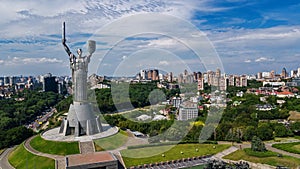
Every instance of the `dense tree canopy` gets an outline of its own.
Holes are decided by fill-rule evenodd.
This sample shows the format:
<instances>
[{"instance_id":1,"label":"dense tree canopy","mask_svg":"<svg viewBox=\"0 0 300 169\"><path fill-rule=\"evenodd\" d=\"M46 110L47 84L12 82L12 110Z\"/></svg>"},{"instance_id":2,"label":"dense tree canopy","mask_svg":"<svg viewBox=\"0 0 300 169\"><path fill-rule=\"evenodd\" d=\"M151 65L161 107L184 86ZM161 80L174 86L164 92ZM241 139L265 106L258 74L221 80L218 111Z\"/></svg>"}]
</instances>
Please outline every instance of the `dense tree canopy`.
<instances>
[{"instance_id":1,"label":"dense tree canopy","mask_svg":"<svg viewBox=\"0 0 300 169\"><path fill-rule=\"evenodd\" d=\"M49 108L53 106L63 98L61 95L51 92L42 92L27 90L22 91L24 92L20 92L13 96L12 98L0 100L0 148L7 147L16 144L18 144L33 134L31 130L22 126L28 124L36 119L37 116L41 115L42 112Z\"/></svg>"}]
</instances>

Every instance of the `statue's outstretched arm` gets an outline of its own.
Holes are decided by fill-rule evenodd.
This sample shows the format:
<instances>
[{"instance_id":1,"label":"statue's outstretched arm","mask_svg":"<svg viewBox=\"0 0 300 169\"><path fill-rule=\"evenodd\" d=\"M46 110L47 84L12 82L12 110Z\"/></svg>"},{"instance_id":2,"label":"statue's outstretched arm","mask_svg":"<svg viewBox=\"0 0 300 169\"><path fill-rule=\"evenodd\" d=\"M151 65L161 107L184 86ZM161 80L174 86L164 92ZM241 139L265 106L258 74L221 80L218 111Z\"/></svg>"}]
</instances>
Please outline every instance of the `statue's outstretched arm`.
<instances>
[{"instance_id":1,"label":"statue's outstretched arm","mask_svg":"<svg viewBox=\"0 0 300 169\"><path fill-rule=\"evenodd\" d=\"M87 56L86 54L85 61L87 63L91 62L90 61L90 57L91 59L92 54L88 54Z\"/></svg>"},{"instance_id":2,"label":"statue's outstretched arm","mask_svg":"<svg viewBox=\"0 0 300 169\"><path fill-rule=\"evenodd\" d=\"M68 53L68 56L71 56L72 53L69 48L66 44L64 40L62 43L66 52Z\"/></svg>"},{"instance_id":3,"label":"statue's outstretched arm","mask_svg":"<svg viewBox=\"0 0 300 169\"><path fill-rule=\"evenodd\" d=\"M65 22L63 22L62 27L62 43L66 52L68 53L68 56L71 56L72 53L69 48L66 44L65 31Z\"/></svg>"}]
</instances>

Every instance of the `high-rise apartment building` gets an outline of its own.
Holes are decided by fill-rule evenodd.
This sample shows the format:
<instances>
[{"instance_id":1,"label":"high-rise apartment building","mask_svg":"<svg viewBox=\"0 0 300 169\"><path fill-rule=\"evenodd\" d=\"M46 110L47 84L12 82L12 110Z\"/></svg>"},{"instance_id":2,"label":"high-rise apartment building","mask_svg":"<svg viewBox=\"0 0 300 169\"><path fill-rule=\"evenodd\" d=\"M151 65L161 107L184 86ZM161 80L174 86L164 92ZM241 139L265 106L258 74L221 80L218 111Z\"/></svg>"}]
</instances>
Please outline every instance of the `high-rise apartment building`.
<instances>
[{"instance_id":1,"label":"high-rise apartment building","mask_svg":"<svg viewBox=\"0 0 300 169\"><path fill-rule=\"evenodd\" d=\"M43 86L43 91L46 92L51 91L57 93L58 91L58 84L56 80L56 77L54 76L51 75L53 74L47 74L43 76L43 82L42 80Z\"/></svg>"},{"instance_id":2,"label":"high-rise apartment building","mask_svg":"<svg viewBox=\"0 0 300 169\"><path fill-rule=\"evenodd\" d=\"M283 68L281 74L281 78L287 78L288 76L287 72L285 68Z\"/></svg>"}]
</instances>

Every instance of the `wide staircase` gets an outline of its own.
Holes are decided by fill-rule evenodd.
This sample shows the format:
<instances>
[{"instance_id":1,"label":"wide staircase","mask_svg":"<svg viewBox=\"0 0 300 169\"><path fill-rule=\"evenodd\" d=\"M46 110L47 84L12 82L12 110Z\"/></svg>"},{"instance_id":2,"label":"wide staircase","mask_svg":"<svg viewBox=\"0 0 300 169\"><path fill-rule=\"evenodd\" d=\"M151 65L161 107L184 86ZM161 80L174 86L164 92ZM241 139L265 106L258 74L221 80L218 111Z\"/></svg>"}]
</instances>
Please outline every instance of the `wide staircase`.
<instances>
[{"instance_id":1,"label":"wide staircase","mask_svg":"<svg viewBox=\"0 0 300 169\"><path fill-rule=\"evenodd\" d=\"M86 154L95 152L94 144L93 141L89 141L85 142L79 142L79 146L81 154Z\"/></svg>"}]
</instances>

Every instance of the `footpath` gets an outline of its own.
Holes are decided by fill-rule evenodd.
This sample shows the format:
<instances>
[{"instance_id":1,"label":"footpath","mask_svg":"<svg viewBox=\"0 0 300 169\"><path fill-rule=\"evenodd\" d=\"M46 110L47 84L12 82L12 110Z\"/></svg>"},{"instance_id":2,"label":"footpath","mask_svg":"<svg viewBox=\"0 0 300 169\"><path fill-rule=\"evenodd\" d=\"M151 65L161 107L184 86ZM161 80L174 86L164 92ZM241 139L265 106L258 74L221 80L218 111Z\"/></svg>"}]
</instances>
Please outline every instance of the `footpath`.
<instances>
[{"instance_id":1,"label":"footpath","mask_svg":"<svg viewBox=\"0 0 300 169\"><path fill-rule=\"evenodd\" d=\"M236 151L240 149L249 148L251 147L250 143L245 143L241 144L237 144L232 146L228 149L224 150L224 151L217 154L212 157L217 160L217 159L222 160L229 163L238 163L236 162L244 161L250 164L250 167L254 169L275 169L276 167L264 164L260 164L254 163L248 161L242 160L236 161L225 159L223 157ZM300 154L296 154L287 152L276 148L272 147L273 144L277 144L275 143L265 143L266 149L283 155L287 155L292 157L299 158L300 160ZM229 144L229 142L219 142L219 144Z\"/></svg>"},{"instance_id":2,"label":"footpath","mask_svg":"<svg viewBox=\"0 0 300 169\"><path fill-rule=\"evenodd\" d=\"M58 155L54 155L40 152L31 147L30 142L30 141L36 137L37 136L33 136L25 141L24 144L25 149L31 153L36 155L45 157L50 158L55 160L55 169L65 169L66 165L65 156ZM235 161L224 159L223 157L236 151L240 149L247 148L251 147L249 143L245 143L243 144L239 144L233 145L229 148L211 157L211 159L222 160L231 163L235 163L240 161ZM0 169L14 169L14 167L12 167L8 161L8 156L10 153L15 147L11 148L8 148L0 154ZM81 155L82 154L92 153L95 152L93 141L90 141L86 142L79 142L79 147ZM266 148L271 151L281 154L291 156L300 159L300 154L296 154L287 152L273 147L271 145L275 143L266 143ZM129 142L123 146L115 150L111 150L110 152L116 155L119 160L120 160L123 165L124 163L121 159L121 157L120 150L125 149L125 148L128 144L136 144L137 140L131 138ZM256 169L262 168L269 169L274 169L275 167L267 165L261 164L257 164L246 161L250 164L251 168ZM232 144L229 142L219 142L219 144ZM244 160L239 160L242 161Z\"/></svg>"},{"instance_id":3,"label":"footpath","mask_svg":"<svg viewBox=\"0 0 300 169\"><path fill-rule=\"evenodd\" d=\"M56 155L49 154L40 152L32 148L30 144L30 141L38 135L31 137L25 141L24 145L25 149L31 153L36 155L45 157L50 158L55 160L55 168L58 169L65 169L65 158L64 156Z\"/></svg>"},{"instance_id":4,"label":"footpath","mask_svg":"<svg viewBox=\"0 0 300 169\"><path fill-rule=\"evenodd\" d=\"M0 169L14 169L14 167L12 167L8 161L8 156L10 153L14 148L14 147L12 148L8 148L1 153L0 158Z\"/></svg>"},{"instance_id":5,"label":"footpath","mask_svg":"<svg viewBox=\"0 0 300 169\"><path fill-rule=\"evenodd\" d=\"M269 144L265 144L265 145L267 149L267 150L275 152L281 154L291 156L297 158L299 158L300 160L300 154L291 153L275 148L271 146L274 144L270 143L267 143Z\"/></svg>"}]
</instances>

